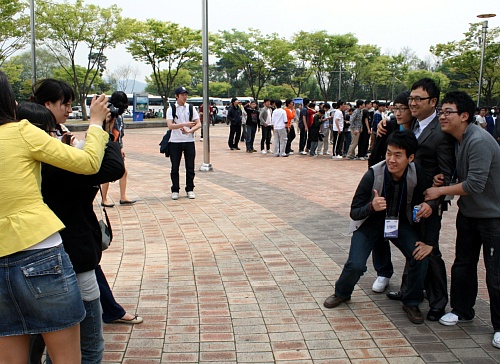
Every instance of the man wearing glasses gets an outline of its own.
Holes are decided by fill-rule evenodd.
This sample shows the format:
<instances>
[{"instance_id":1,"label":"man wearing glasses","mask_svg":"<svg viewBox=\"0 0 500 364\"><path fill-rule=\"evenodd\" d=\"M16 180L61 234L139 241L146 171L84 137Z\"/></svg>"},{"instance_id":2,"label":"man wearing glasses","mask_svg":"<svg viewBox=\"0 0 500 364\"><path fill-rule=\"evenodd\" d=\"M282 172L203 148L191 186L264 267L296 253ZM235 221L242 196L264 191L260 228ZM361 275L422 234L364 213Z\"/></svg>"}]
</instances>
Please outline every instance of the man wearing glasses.
<instances>
[{"instance_id":1,"label":"man wearing glasses","mask_svg":"<svg viewBox=\"0 0 500 364\"><path fill-rule=\"evenodd\" d=\"M444 97L439 119L443 131L453 136L459 146L457 150L457 173L459 183L448 186L432 187L425 192L426 200L435 199L445 195L460 195L458 202L459 209L456 220L457 233L456 244L456 255L451 272L451 312L443 316L439 321L443 325L450 326L472 320L475 314L474 307L478 291L477 266L482 245L486 275L486 283L490 300L490 311L494 334L492 345L500 349L500 193L500 147L486 130L474 124L474 116L475 106L473 101L465 92L449 92Z\"/></svg>"},{"instance_id":2,"label":"man wearing glasses","mask_svg":"<svg viewBox=\"0 0 500 364\"><path fill-rule=\"evenodd\" d=\"M440 174L444 176L443 184L449 185L455 167L454 144L453 138L441 130L436 110L436 106L439 100L440 90L433 80L428 78L423 78L412 85L408 103L411 113L414 118L413 131L418 141L418 147L415 157L415 161L422 166L425 171L428 182L432 181L434 176ZM439 235L441 227L442 211L448 209L444 197L434 201L428 201L434 211L427 221L428 226L434 226L432 241L426 242L434 247L429 257L429 264L426 279L426 291L428 295L430 308L426 318L431 321L438 321L444 314L448 299L446 268L439 247ZM381 246L376 246L374 250L374 265L385 272L389 267L383 268L385 262L391 263L389 243ZM401 300L406 284L406 277L403 277L401 290L387 293L388 298ZM379 131L384 128L381 121ZM383 293L383 289L377 291Z\"/></svg>"}]
</instances>

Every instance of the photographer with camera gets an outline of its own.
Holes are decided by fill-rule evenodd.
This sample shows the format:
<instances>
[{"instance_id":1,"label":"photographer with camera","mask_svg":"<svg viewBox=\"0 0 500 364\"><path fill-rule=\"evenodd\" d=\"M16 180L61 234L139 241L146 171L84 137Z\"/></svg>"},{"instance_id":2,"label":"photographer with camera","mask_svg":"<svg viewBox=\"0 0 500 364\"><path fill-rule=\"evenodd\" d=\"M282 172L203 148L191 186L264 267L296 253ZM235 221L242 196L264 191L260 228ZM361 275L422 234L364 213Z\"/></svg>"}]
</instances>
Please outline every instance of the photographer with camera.
<instances>
[{"instance_id":1,"label":"photographer with camera","mask_svg":"<svg viewBox=\"0 0 500 364\"><path fill-rule=\"evenodd\" d=\"M123 91L115 91L111 96L109 100L110 120L108 132L113 135L114 141L120 144L123 158L125 162L125 154L123 150L124 123L122 115L128 107L128 97ZM128 174L126 169L125 173L119 181L120 196L119 205L131 205L137 201L128 199L126 195L127 180ZM106 207L113 207L114 203L107 202L107 194L109 187L109 183L101 184L102 198L101 206Z\"/></svg>"}]
</instances>

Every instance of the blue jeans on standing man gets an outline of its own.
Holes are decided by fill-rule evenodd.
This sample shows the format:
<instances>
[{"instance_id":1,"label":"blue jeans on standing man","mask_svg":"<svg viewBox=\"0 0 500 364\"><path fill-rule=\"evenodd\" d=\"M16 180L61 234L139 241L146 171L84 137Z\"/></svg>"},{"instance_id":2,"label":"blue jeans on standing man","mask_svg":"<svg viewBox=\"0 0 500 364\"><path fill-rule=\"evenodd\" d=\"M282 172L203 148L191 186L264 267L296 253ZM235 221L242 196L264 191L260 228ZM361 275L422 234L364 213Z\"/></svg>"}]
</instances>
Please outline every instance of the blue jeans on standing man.
<instances>
[{"instance_id":1,"label":"blue jeans on standing man","mask_svg":"<svg viewBox=\"0 0 500 364\"><path fill-rule=\"evenodd\" d=\"M251 151L255 150L254 147L254 143L257 126L255 125L247 125L246 128L246 135L245 133L246 140L245 138L246 145L246 149L247 151Z\"/></svg>"}]
</instances>

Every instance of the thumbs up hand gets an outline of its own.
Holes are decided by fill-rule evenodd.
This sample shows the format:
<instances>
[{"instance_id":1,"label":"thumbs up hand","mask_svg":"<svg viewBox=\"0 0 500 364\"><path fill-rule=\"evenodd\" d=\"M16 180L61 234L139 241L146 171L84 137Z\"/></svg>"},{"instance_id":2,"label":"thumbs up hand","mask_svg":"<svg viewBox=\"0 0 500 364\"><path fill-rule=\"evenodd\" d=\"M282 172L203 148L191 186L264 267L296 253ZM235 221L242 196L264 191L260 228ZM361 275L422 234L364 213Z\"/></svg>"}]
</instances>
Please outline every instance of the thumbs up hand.
<instances>
[{"instance_id":1,"label":"thumbs up hand","mask_svg":"<svg viewBox=\"0 0 500 364\"><path fill-rule=\"evenodd\" d=\"M374 193L374 197L371 203L372 203L373 209L378 212L378 211L382 211L386 209L387 205L386 206L386 201L384 197L379 197L377 190L374 189L373 191Z\"/></svg>"}]
</instances>

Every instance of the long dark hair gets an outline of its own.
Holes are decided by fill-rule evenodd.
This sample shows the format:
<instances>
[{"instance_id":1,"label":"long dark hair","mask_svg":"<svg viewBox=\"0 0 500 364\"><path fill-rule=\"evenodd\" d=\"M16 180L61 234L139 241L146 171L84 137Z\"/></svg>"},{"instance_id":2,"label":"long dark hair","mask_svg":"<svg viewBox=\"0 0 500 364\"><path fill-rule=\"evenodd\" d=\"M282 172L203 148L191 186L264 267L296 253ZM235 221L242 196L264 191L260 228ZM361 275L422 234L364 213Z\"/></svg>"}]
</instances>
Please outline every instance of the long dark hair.
<instances>
[{"instance_id":1,"label":"long dark hair","mask_svg":"<svg viewBox=\"0 0 500 364\"><path fill-rule=\"evenodd\" d=\"M11 86L5 73L0 70L0 125L8 123L18 121L16 116L17 112L17 107L14 94Z\"/></svg>"},{"instance_id":2,"label":"long dark hair","mask_svg":"<svg viewBox=\"0 0 500 364\"><path fill-rule=\"evenodd\" d=\"M26 119L39 128L47 132L55 130L56 126L56 121L54 116L51 111L42 105L30 102L21 102L18 107L18 115L19 119Z\"/></svg>"},{"instance_id":3,"label":"long dark hair","mask_svg":"<svg viewBox=\"0 0 500 364\"><path fill-rule=\"evenodd\" d=\"M47 102L55 103L60 100L65 104L71 101L75 101L75 95L73 90L70 85L63 81L50 78L48 78L40 81L34 86L31 101L43 105Z\"/></svg>"}]
</instances>

